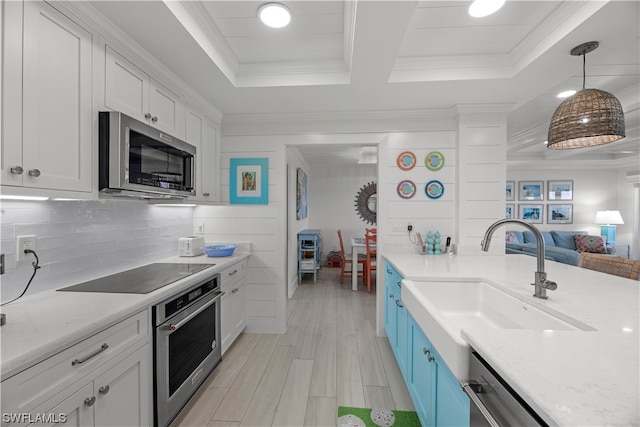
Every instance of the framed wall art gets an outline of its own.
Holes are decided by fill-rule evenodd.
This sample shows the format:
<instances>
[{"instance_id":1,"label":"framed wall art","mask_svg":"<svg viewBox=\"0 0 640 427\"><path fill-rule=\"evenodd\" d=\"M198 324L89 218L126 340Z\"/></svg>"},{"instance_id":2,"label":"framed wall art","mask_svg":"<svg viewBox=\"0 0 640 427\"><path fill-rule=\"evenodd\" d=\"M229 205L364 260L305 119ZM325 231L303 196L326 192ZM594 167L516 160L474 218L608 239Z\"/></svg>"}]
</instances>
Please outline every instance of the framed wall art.
<instances>
[{"instance_id":1,"label":"framed wall art","mask_svg":"<svg viewBox=\"0 0 640 427\"><path fill-rule=\"evenodd\" d=\"M307 175L302 168L297 168L296 200L296 216L297 220L303 219L307 218L308 214L308 199L307 182L308 180Z\"/></svg>"},{"instance_id":2,"label":"framed wall art","mask_svg":"<svg viewBox=\"0 0 640 427\"><path fill-rule=\"evenodd\" d=\"M513 204L506 204L505 215L505 219L511 219L516 218L515 213L515 205Z\"/></svg>"},{"instance_id":3,"label":"framed wall art","mask_svg":"<svg viewBox=\"0 0 640 427\"><path fill-rule=\"evenodd\" d=\"M572 224L572 214L573 204L549 204L547 207L548 214L547 221L548 224Z\"/></svg>"},{"instance_id":4,"label":"framed wall art","mask_svg":"<svg viewBox=\"0 0 640 427\"><path fill-rule=\"evenodd\" d=\"M518 181L519 189L519 200L523 201L536 200L544 200L544 181Z\"/></svg>"},{"instance_id":5,"label":"framed wall art","mask_svg":"<svg viewBox=\"0 0 640 427\"><path fill-rule=\"evenodd\" d=\"M230 179L229 183L230 189L230 204L268 204L268 190L269 186L268 182L269 174L268 158L232 158L230 161Z\"/></svg>"},{"instance_id":6,"label":"framed wall art","mask_svg":"<svg viewBox=\"0 0 640 427\"><path fill-rule=\"evenodd\" d=\"M535 224L543 224L543 214L544 216L543 207L545 205L539 204L518 204L519 214L519 218L530 223Z\"/></svg>"},{"instance_id":7,"label":"framed wall art","mask_svg":"<svg viewBox=\"0 0 640 427\"><path fill-rule=\"evenodd\" d=\"M515 182L513 181L506 181L506 199L507 201L511 201L515 200Z\"/></svg>"},{"instance_id":8,"label":"framed wall art","mask_svg":"<svg viewBox=\"0 0 640 427\"><path fill-rule=\"evenodd\" d=\"M566 181L548 181L548 200L573 200L573 180L568 180Z\"/></svg>"}]
</instances>

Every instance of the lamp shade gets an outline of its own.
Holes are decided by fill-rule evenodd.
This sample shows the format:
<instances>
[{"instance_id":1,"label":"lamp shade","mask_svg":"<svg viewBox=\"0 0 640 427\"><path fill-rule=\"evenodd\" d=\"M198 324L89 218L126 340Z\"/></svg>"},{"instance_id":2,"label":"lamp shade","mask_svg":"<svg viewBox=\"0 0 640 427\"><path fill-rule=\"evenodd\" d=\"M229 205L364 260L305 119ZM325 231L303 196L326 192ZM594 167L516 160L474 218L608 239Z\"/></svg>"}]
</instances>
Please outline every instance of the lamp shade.
<instances>
[{"instance_id":1,"label":"lamp shade","mask_svg":"<svg viewBox=\"0 0 640 427\"><path fill-rule=\"evenodd\" d=\"M596 224L609 225L615 225L624 224L623 218L621 216L620 212L616 210L607 210L603 211L599 211L596 213L595 222Z\"/></svg>"},{"instance_id":2,"label":"lamp shade","mask_svg":"<svg viewBox=\"0 0 640 427\"><path fill-rule=\"evenodd\" d=\"M561 103L556 110L552 117L548 133L548 141L547 148L554 149L568 149L595 146L615 142L625 137L625 126L623 109L618 99L610 93L596 89L583 89Z\"/></svg>"}]
</instances>

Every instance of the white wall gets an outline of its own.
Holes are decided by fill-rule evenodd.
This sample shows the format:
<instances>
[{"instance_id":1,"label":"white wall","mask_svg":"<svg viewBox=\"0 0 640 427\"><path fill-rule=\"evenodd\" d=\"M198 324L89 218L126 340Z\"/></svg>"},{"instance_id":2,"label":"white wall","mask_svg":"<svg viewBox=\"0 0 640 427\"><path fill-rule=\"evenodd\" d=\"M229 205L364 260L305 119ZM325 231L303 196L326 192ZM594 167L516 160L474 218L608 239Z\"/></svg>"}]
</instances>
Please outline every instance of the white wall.
<instances>
[{"instance_id":1,"label":"white wall","mask_svg":"<svg viewBox=\"0 0 640 427\"><path fill-rule=\"evenodd\" d=\"M108 200L96 201L4 201L1 206L1 251L6 254L6 274L1 276L1 300L6 302L20 295L32 274L34 257L30 254L25 261L16 262L16 237L22 235L36 235L36 251L41 266L33 280L26 295L70 285L157 261L177 254L178 239L191 234L193 226L193 208L151 206L141 201Z\"/></svg>"},{"instance_id":2,"label":"white wall","mask_svg":"<svg viewBox=\"0 0 640 427\"><path fill-rule=\"evenodd\" d=\"M307 217L302 219L297 219L297 169L300 168L307 174L308 185L306 190L310 192L310 184L313 180L310 169L295 147L287 147L286 153L287 165L287 216L288 220L287 237L287 294L288 298L292 297L298 285L297 246L297 233L305 229L314 228L309 226L312 207L308 206ZM311 202L312 198L310 196L307 201Z\"/></svg>"},{"instance_id":3,"label":"white wall","mask_svg":"<svg viewBox=\"0 0 640 427\"><path fill-rule=\"evenodd\" d=\"M285 147L276 136L263 137L237 136L224 139L221 152L221 206L199 206L194 211L194 234L199 224L204 224L205 242L219 242L248 241L252 243L252 254L249 258L247 277L247 302L248 332L283 333L286 329L286 273L285 269L286 255L286 178ZM269 158L269 205L229 205L230 158Z\"/></svg>"}]
</instances>

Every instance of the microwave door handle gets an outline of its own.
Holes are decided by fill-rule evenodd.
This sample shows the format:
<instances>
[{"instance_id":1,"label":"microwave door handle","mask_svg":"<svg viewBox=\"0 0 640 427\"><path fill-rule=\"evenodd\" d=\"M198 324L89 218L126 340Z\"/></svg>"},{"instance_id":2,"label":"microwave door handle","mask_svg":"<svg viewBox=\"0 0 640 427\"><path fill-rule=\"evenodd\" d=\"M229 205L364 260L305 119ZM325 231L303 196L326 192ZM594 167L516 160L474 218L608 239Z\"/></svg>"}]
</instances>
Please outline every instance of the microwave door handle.
<instances>
[{"instance_id":1,"label":"microwave door handle","mask_svg":"<svg viewBox=\"0 0 640 427\"><path fill-rule=\"evenodd\" d=\"M463 390L469 397L471 401L481 413L482 415L491 427L500 427L500 425L495 419L486 407L477 396L477 393L482 393L482 389L481 385L478 381L472 380L468 380L464 381L461 381L460 384Z\"/></svg>"},{"instance_id":2,"label":"microwave door handle","mask_svg":"<svg viewBox=\"0 0 640 427\"><path fill-rule=\"evenodd\" d=\"M218 292L214 298L210 301L202 306L198 309L185 318L179 322L175 324L170 324L163 327L173 332L179 329L200 313L216 302L226 293L223 292Z\"/></svg>"},{"instance_id":3,"label":"microwave door handle","mask_svg":"<svg viewBox=\"0 0 640 427\"><path fill-rule=\"evenodd\" d=\"M123 175L123 183L129 183L129 178L130 156L130 133L131 129L128 127L125 128L124 151L124 170L122 171Z\"/></svg>"}]
</instances>

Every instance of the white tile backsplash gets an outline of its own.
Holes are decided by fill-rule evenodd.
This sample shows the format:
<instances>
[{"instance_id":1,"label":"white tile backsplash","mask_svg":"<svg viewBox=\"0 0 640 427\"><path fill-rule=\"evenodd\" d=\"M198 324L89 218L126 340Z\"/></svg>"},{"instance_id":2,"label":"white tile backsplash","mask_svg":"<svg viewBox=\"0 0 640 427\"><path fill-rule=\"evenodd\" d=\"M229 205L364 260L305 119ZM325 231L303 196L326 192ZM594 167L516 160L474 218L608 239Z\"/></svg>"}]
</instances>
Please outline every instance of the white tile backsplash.
<instances>
[{"instance_id":1,"label":"white tile backsplash","mask_svg":"<svg viewBox=\"0 0 640 427\"><path fill-rule=\"evenodd\" d=\"M16 237L20 235L36 235L37 254L42 268L37 273L26 295L73 284L177 255L178 238L193 234L193 209L186 207L166 207L152 206L140 201L114 200L96 201L47 201L41 202L5 201L1 202L0 249L6 256L6 274L0 276L0 301L5 302L14 298L22 292L33 272L32 262L36 259L31 255L24 261L16 262Z\"/></svg>"}]
</instances>

